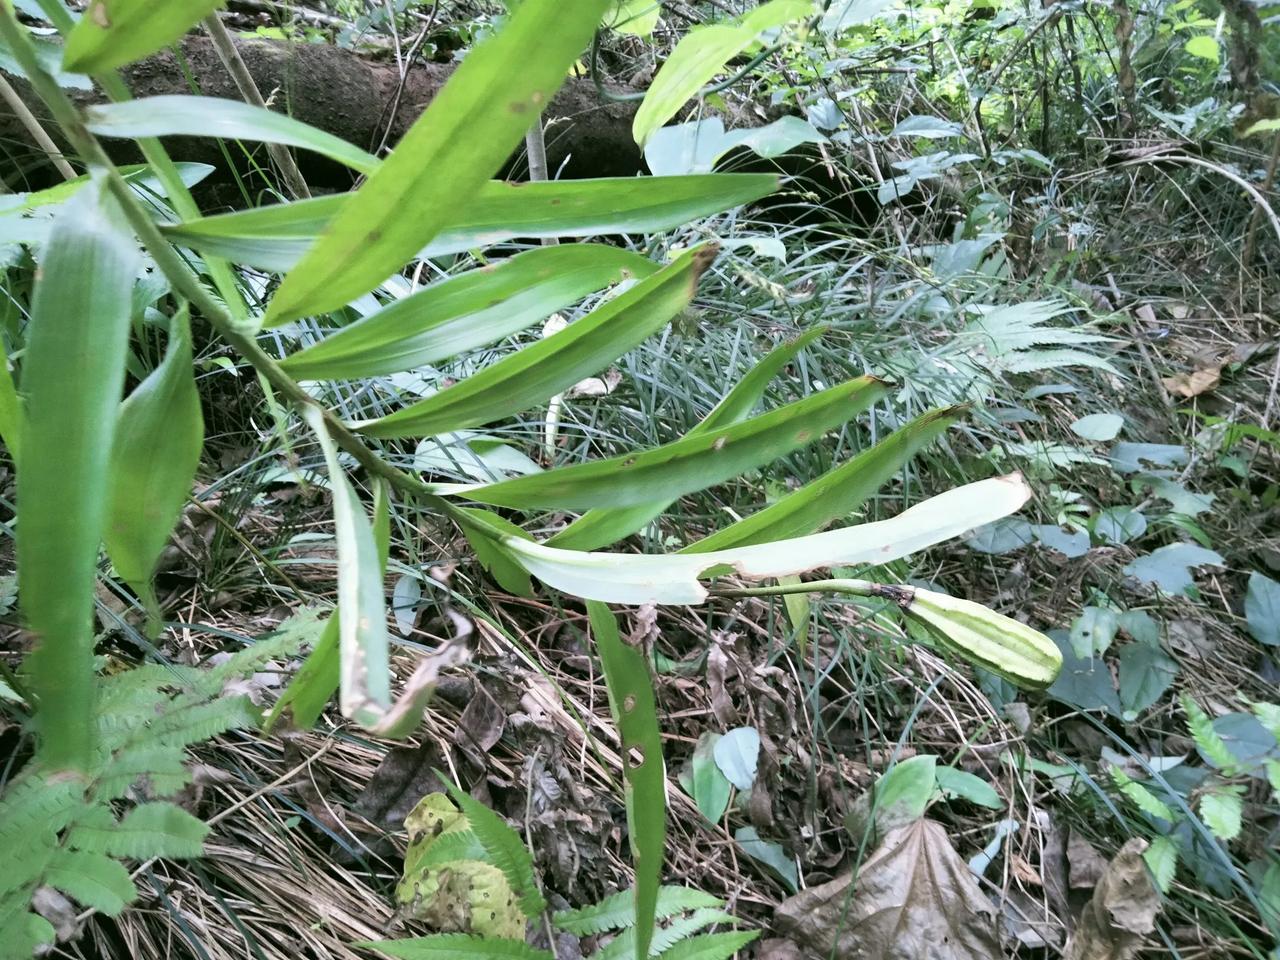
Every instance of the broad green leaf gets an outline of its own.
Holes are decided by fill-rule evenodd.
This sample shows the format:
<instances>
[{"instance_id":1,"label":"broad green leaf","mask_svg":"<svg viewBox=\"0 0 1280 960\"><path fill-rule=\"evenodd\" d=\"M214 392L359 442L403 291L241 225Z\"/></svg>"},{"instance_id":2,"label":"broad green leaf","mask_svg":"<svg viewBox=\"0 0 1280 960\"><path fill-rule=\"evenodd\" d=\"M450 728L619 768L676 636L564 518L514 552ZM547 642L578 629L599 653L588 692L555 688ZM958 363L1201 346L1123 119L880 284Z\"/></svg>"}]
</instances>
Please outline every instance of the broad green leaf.
<instances>
[{"instance_id":1,"label":"broad green leaf","mask_svg":"<svg viewBox=\"0 0 1280 960\"><path fill-rule=\"evenodd\" d=\"M338 606L340 665L340 707L343 715L365 726L373 726L382 720L391 706L388 635L382 573L372 526L338 459L338 453L318 410L312 407L307 409L307 419L321 444L329 472L338 555Z\"/></svg>"},{"instance_id":2,"label":"broad green leaf","mask_svg":"<svg viewBox=\"0 0 1280 960\"><path fill-rule=\"evenodd\" d=\"M740 790L749 790L755 782L760 746L760 735L753 727L739 727L729 731L715 743L713 758L720 770L731 783Z\"/></svg>"},{"instance_id":3,"label":"broad green leaf","mask_svg":"<svg viewBox=\"0 0 1280 960\"><path fill-rule=\"evenodd\" d=\"M1208 34L1204 34L1190 37L1185 43L1184 47L1187 53L1194 57L1206 60L1216 64L1220 61L1221 51L1220 45L1214 37Z\"/></svg>"},{"instance_id":4,"label":"broad green leaf","mask_svg":"<svg viewBox=\"0 0 1280 960\"><path fill-rule=\"evenodd\" d=\"M1101 655L1108 650L1119 629L1119 615L1115 610L1087 605L1072 624L1069 636L1070 642L1077 656L1082 659Z\"/></svg>"},{"instance_id":5,"label":"broad green leaf","mask_svg":"<svg viewBox=\"0 0 1280 960\"><path fill-rule=\"evenodd\" d=\"M86 768L93 751L94 687L92 615L98 553L105 518L109 463L123 387L133 282L141 262L134 238L123 226L115 203L97 181L81 191L61 210L45 249L34 292L22 372L27 414L17 486L18 511L17 562L22 609L36 644L28 663L32 688L41 703L36 722L42 737L43 761L50 767Z\"/></svg>"},{"instance_id":6,"label":"broad green leaf","mask_svg":"<svg viewBox=\"0 0 1280 960\"><path fill-rule=\"evenodd\" d=\"M714 758L715 747L720 739L720 734L708 732L700 737L691 759L691 791L699 811L712 823L718 823L727 808L733 787L720 769Z\"/></svg>"},{"instance_id":7,"label":"broad green leaf","mask_svg":"<svg viewBox=\"0 0 1280 960\"><path fill-rule=\"evenodd\" d=\"M1170 595L1184 594L1196 586L1190 569L1204 565L1219 566L1223 565L1223 557L1215 551L1188 542L1178 542L1161 547L1149 554L1141 555L1124 567L1123 572L1142 581L1154 584Z\"/></svg>"},{"instance_id":8,"label":"broad green leaf","mask_svg":"<svg viewBox=\"0 0 1280 960\"><path fill-rule=\"evenodd\" d=\"M116 571L141 595L151 596L151 576L191 490L202 448L204 427L193 372L189 319L185 307L172 320L166 354L159 366L139 384L121 406L112 454L104 542Z\"/></svg>"},{"instance_id":9,"label":"broad green leaf","mask_svg":"<svg viewBox=\"0 0 1280 960\"><path fill-rule=\"evenodd\" d=\"M503 589L518 596L529 597L533 595L529 574L501 544L500 536L511 536L524 539L532 539L523 529L505 518L491 512L477 509L455 508L453 515L461 527L478 560L484 568ZM497 538L492 535L496 532L500 534Z\"/></svg>"},{"instance_id":10,"label":"broad green leaf","mask_svg":"<svg viewBox=\"0 0 1280 960\"><path fill-rule=\"evenodd\" d=\"M567 244L533 249L504 261L433 284L343 328L282 362L284 369L296 378L307 380L369 377L425 366L505 338L600 289L624 279L649 277L659 265L627 250L596 244Z\"/></svg>"},{"instance_id":11,"label":"broad green leaf","mask_svg":"<svg viewBox=\"0 0 1280 960\"><path fill-rule=\"evenodd\" d=\"M267 325L340 307L375 287L398 269L452 222L509 155L566 77L569 68L584 48L609 5L608 0L583 0L567 6L558 0L524 0L496 35L474 47L390 156L343 207L327 231L284 280L271 302Z\"/></svg>"},{"instance_id":12,"label":"broad green leaf","mask_svg":"<svg viewBox=\"0 0 1280 960\"><path fill-rule=\"evenodd\" d=\"M1155 704L1171 686L1178 673L1178 664L1161 650L1159 646L1145 643L1134 643L1126 645L1121 651L1119 658L1119 691L1121 704L1128 717L1133 717Z\"/></svg>"},{"instance_id":13,"label":"broad green leaf","mask_svg":"<svg viewBox=\"0 0 1280 960\"><path fill-rule=\"evenodd\" d=\"M65 72L61 69L63 49L62 44L52 42L33 33L27 38L40 66L58 83L59 87L89 91L93 89L92 81L86 77ZM11 75L25 77L26 73L19 63L5 40L0 37L0 68ZM35 16L43 19L43 14L36 11ZM22 4L18 3L16 8L21 9Z\"/></svg>"},{"instance_id":14,"label":"broad green leaf","mask_svg":"<svg viewBox=\"0 0 1280 960\"><path fill-rule=\"evenodd\" d=\"M856 800L845 820L846 827L855 841L860 841L864 833L869 829L880 838L890 831L909 824L921 818L936 789L936 756L920 755L897 762L877 780L874 786Z\"/></svg>"},{"instance_id":15,"label":"broad green leaf","mask_svg":"<svg viewBox=\"0 0 1280 960\"><path fill-rule=\"evenodd\" d=\"M14 463L19 461L25 415L14 384L3 340L0 337L0 442L4 443Z\"/></svg>"},{"instance_id":16,"label":"broad green leaf","mask_svg":"<svg viewBox=\"0 0 1280 960\"><path fill-rule=\"evenodd\" d=\"M951 766L936 766L935 774L937 787L947 796L956 797L990 809L1002 810L1007 806L993 786L985 780L967 771Z\"/></svg>"},{"instance_id":17,"label":"broad green leaf","mask_svg":"<svg viewBox=\"0 0 1280 960\"><path fill-rule=\"evenodd\" d=\"M728 61L750 47L761 33L798 19L811 11L814 5L808 0L772 0L740 17L737 23L721 23L692 28L680 41L657 73L633 121L633 138L642 148L655 130L659 128L722 69Z\"/></svg>"},{"instance_id":18,"label":"broad green leaf","mask_svg":"<svg viewBox=\"0 0 1280 960\"><path fill-rule=\"evenodd\" d=\"M712 174L698 177L642 177L526 183L488 182L482 185L463 209L452 208L449 223L419 252L419 256L443 256L521 238L561 238L661 231L753 201L776 190L779 182L775 175L747 174ZM162 228L173 241L198 251L268 270L281 271L291 268L327 227L352 195L342 194L208 217Z\"/></svg>"},{"instance_id":19,"label":"broad green leaf","mask_svg":"<svg viewBox=\"0 0 1280 960\"><path fill-rule=\"evenodd\" d=\"M886 391L885 382L863 376L746 421L688 437L647 451L562 468L481 487L451 487L449 492L484 503L528 509L577 509L650 503L655 489L673 498L722 482L821 438L824 433L857 414Z\"/></svg>"},{"instance_id":20,"label":"broad green leaf","mask_svg":"<svg viewBox=\"0 0 1280 960\"><path fill-rule=\"evenodd\" d=\"M1242 795L1244 788L1240 786L1221 785L1202 795L1199 804L1199 812L1205 824L1218 839L1226 843L1238 837L1242 829L1243 803Z\"/></svg>"},{"instance_id":21,"label":"broad green leaf","mask_svg":"<svg viewBox=\"0 0 1280 960\"><path fill-rule=\"evenodd\" d=\"M1177 843L1168 836L1160 836L1155 838L1143 856L1148 868L1151 872L1157 888L1163 894L1167 895L1176 874L1178 851Z\"/></svg>"},{"instance_id":22,"label":"broad green leaf","mask_svg":"<svg viewBox=\"0 0 1280 960\"><path fill-rule=\"evenodd\" d=\"M603 25L623 34L645 38L650 36L657 25L662 6L659 0L614 0L614 5L605 19Z\"/></svg>"},{"instance_id":23,"label":"broad green leaf","mask_svg":"<svg viewBox=\"0 0 1280 960\"><path fill-rule=\"evenodd\" d=\"M1244 605L1244 612L1249 632L1261 643L1271 646L1280 645L1280 583L1256 571L1250 574Z\"/></svg>"},{"instance_id":24,"label":"broad green leaf","mask_svg":"<svg viewBox=\"0 0 1280 960\"><path fill-rule=\"evenodd\" d=\"M166 95L91 106L85 110L86 125L91 132L104 137L135 138L174 136L211 137L274 143L310 150L368 175L380 164L377 158L337 137L281 113L238 101L205 96Z\"/></svg>"},{"instance_id":25,"label":"broad green leaf","mask_svg":"<svg viewBox=\"0 0 1280 960\"><path fill-rule=\"evenodd\" d=\"M494 535L527 570L551 586L568 594L606 602L629 603L699 604L707 598L707 591L698 580L726 569L748 579L772 579L824 567L863 564L883 564L955 537L976 526L1014 512L1024 504L1031 493L1021 477L1017 474L967 484L917 504L892 519L815 534L790 540L693 555L646 555L574 552L556 549L494 531Z\"/></svg>"},{"instance_id":26,"label":"broad green leaf","mask_svg":"<svg viewBox=\"0 0 1280 960\"><path fill-rule=\"evenodd\" d=\"M752 826L741 826L735 832L734 837L743 853L764 866L781 879L792 894L799 890L799 880L798 871L794 861L780 845L760 838L757 829Z\"/></svg>"},{"instance_id":27,"label":"broad green leaf","mask_svg":"<svg viewBox=\"0 0 1280 960\"><path fill-rule=\"evenodd\" d=\"M124 65L153 53L179 39L204 17L223 5L223 0L92 0L67 38L63 58L64 69L77 73L98 74Z\"/></svg>"},{"instance_id":28,"label":"broad green leaf","mask_svg":"<svg viewBox=\"0 0 1280 960\"><path fill-rule=\"evenodd\" d=\"M640 647L622 642L615 617L606 605L592 601L587 604L592 633L604 671L612 713L621 739L629 834L635 870L635 957L648 957L656 917L666 836L666 777L661 738L648 662Z\"/></svg>"},{"instance_id":29,"label":"broad green leaf","mask_svg":"<svg viewBox=\"0 0 1280 960\"><path fill-rule=\"evenodd\" d=\"M964 408L954 407L929 412L910 422L848 462L813 481L768 507L684 548L680 553L703 553L736 546L786 539L811 533L838 519L849 515L896 474L915 453L935 439L960 418Z\"/></svg>"},{"instance_id":30,"label":"broad green leaf","mask_svg":"<svg viewBox=\"0 0 1280 960\"><path fill-rule=\"evenodd\" d=\"M768 384L802 349L825 333L825 328L817 328L775 348L748 372L702 421L689 431L686 437L694 436L739 422L747 418L758 404ZM547 545L567 549L592 550L615 542L639 530L661 514L669 504L670 500L661 500L625 507L592 509L546 541Z\"/></svg>"},{"instance_id":31,"label":"broad green leaf","mask_svg":"<svg viewBox=\"0 0 1280 960\"><path fill-rule=\"evenodd\" d=\"M433 435L491 422L530 408L598 371L666 325L693 297L698 279L713 259L718 249L710 243L686 253L664 269L639 282L558 333L542 339L458 383L415 404L380 419L355 425L365 435L383 438Z\"/></svg>"},{"instance_id":32,"label":"broad green leaf","mask_svg":"<svg viewBox=\"0 0 1280 960\"><path fill-rule=\"evenodd\" d=\"M434 935L396 940L355 942L353 946L367 948L403 960L555 960L551 952L531 947L522 941L475 937L467 934L455 933Z\"/></svg>"},{"instance_id":33,"label":"broad green leaf","mask_svg":"<svg viewBox=\"0 0 1280 960\"><path fill-rule=\"evenodd\" d=\"M1112 440L1119 434L1125 423L1124 418L1117 414L1094 414L1077 419L1070 425L1070 429L1077 435L1085 439L1097 442L1103 442Z\"/></svg>"}]
</instances>

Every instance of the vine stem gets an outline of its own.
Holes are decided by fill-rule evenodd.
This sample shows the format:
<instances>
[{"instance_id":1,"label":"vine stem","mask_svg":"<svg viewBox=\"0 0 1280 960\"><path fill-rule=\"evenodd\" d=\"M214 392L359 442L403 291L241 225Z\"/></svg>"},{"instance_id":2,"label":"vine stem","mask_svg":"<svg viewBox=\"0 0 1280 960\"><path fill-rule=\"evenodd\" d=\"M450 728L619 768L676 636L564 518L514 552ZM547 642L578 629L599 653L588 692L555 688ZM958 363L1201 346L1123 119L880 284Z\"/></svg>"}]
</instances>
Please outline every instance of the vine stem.
<instances>
[{"instance_id":1,"label":"vine stem","mask_svg":"<svg viewBox=\"0 0 1280 960\"><path fill-rule=\"evenodd\" d=\"M266 381L299 410L317 409L336 444L355 459L370 475L382 478L402 492L421 497L443 512L453 515L454 508L423 481L387 463L334 414L304 391L255 341L256 323L237 319L211 293L173 249L92 133L88 130L72 102L39 63L27 37L10 8L0 4L0 35L9 44L18 62L72 144L90 166L104 171L107 187L120 205L132 228L158 267L179 293L196 306L217 331Z\"/></svg>"}]
</instances>

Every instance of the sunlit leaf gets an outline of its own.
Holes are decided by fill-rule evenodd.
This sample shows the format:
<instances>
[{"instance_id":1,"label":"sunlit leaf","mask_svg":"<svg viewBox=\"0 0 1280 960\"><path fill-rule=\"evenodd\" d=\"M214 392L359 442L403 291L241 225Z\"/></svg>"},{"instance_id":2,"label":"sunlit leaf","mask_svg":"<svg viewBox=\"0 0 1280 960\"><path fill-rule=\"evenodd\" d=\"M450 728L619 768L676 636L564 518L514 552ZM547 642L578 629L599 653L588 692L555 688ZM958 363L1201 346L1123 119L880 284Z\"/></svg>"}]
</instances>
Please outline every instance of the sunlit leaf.
<instances>
[{"instance_id":1,"label":"sunlit leaf","mask_svg":"<svg viewBox=\"0 0 1280 960\"><path fill-rule=\"evenodd\" d=\"M484 503L528 509L571 509L648 504L656 489L673 498L738 476L745 470L767 463L801 446L817 441L824 433L857 414L886 391L885 382L864 376L740 423L687 437L657 448L623 456L575 465L485 486L446 488L459 496Z\"/></svg>"},{"instance_id":2,"label":"sunlit leaf","mask_svg":"<svg viewBox=\"0 0 1280 960\"><path fill-rule=\"evenodd\" d=\"M696 177L642 177L526 183L486 182L463 208L451 208L451 219L419 253L423 256L443 256L520 238L581 237L666 230L695 219L748 203L778 189L778 176L762 174L712 174ZM197 250L268 270L282 271L291 268L327 227L351 195L342 194L208 217L162 228L174 242Z\"/></svg>"},{"instance_id":3,"label":"sunlit leaf","mask_svg":"<svg viewBox=\"0 0 1280 960\"><path fill-rule=\"evenodd\" d=\"M592 244L567 244L533 249L510 259L433 284L325 337L322 341L283 360L282 367L298 380L367 377L425 366L502 339L608 285L629 278L644 278L657 271L658 265L634 253L614 247Z\"/></svg>"},{"instance_id":4,"label":"sunlit leaf","mask_svg":"<svg viewBox=\"0 0 1280 960\"><path fill-rule=\"evenodd\" d=\"M224 0L183 0L179 2L157 2L153 0L92 0L66 40L63 61L65 69L79 73L100 73L126 64L155 52L177 40L204 17L223 5Z\"/></svg>"},{"instance_id":5,"label":"sunlit leaf","mask_svg":"<svg viewBox=\"0 0 1280 960\"><path fill-rule=\"evenodd\" d=\"M653 132L669 119L734 57L752 45L761 33L800 18L812 10L810 0L772 0L746 13L735 23L721 23L692 28L680 41L658 71L633 121L633 138L643 147Z\"/></svg>"},{"instance_id":6,"label":"sunlit leaf","mask_svg":"<svg viewBox=\"0 0 1280 960\"><path fill-rule=\"evenodd\" d=\"M242 102L206 96L165 95L91 106L85 110L86 125L91 132L104 137L129 138L176 136L209 137L274 143L311 150L363 173L370 173L379 165L377 158L333 135L281 113Z\"/></svg>"},{"instance_id":7,"label":"sunlit leaf","mask_svg":"<svg viewBox=\"0 0 1280 960\"><path fill-rule=\"evenodd\" d=\"M1015 511L1025 503L1030 490L1017 474L962 486L915 505L892 519L819 533L796 539L693 555L647 555L576 552L556 549L498 533L493 534L528 571L555 588L570 594L608 602L633 603L697 604L704 601L708 593L699 580L724 569L747 579L775 578L830 566L886 563L956 536L974 526Z\"/></svg>"},{"instance_id":8,"label":"sunlit leaf","mask_svg":"<svg viewBox=\"0 0 1280 960\"><path fill-rule=\"evenodd\" d=\"M495 35L473 48L390 156L343 207L326 232L284 280L270 303L267 324L334 309L360 296L394 273L453 221L507 157L567 76L568 68L583 50L608 6L608 0L584 0L567 6L557 0L524 0Z\"/></svg>"}]
</instances>

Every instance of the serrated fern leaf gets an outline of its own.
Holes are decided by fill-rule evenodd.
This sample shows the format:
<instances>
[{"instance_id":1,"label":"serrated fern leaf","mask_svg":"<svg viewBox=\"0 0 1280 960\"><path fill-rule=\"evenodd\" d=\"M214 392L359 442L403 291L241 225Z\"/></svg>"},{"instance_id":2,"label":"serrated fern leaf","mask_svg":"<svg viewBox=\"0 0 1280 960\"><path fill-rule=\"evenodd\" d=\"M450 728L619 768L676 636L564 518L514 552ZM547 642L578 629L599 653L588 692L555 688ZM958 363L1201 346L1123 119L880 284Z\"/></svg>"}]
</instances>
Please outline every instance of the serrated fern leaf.
<instances>
[{"instance_id":1,"label":"serrated fern leaf","mask_svg":"<svg viewBox=\"0 0 1280 960\"><path fill-rule=\"evenodd\" d=\"M1235 839L1240 833L1242 828L1243 810L1242 788L1237 786L1220 786L1206 793L1200 798L1199 811L1204 823L1217 838L1225 843Z\"/></svg>"},{"instance_id":2,"label":"serrated fern leaf","mask_svg":"<svg viewBox=\"0 0 1280 960\"><path fill-rule=\"evenodd\" d=\"M489 808L441 777L450 795L466 817L472 832L486 854L485 859L501 870L519 900L522 911L529 917L536 916L546 905L536 885L532 859L520 836Z\"/></svg>"},{"instance_id":3,"label":"serrated fern leaf","mask_svg":"<svg viewBox=\"0 0 1280 960\"><path fill-rule=\"evenodd\" d=\"M662 960L726 960L748 943L758 936L758 931L737 931L723 933L702 935L681 941L662 954Z\"/></svg>"},{"instance_id":4,"label":"serrated fern leaf","mask_svg":"<svg viewBox=\"0 0 1280 960\"><path fill-rule=\"evenodd\" d=\"M55 938L55 931L49 922L35 913L28 912L25 903L7 913L0 905L0 960L29 960L40 948L52 943Z\"/></svg>"},{"instance_id":5,"label":"serrated fern leaf","mask_svg":"<svg viewBox=\"0 0 1280 960\"><path fill-rule=\"evenodd\" d=\"M202 672L193 692L206 696L217 696L228 682L259 672L270 661L289 657L297 653L304 644L314 642L323 626L317 611L311 607L296 613L283 622L275 632L256 640L215 667Z\"/></svg>"},{"instance_id":6,"label":"serrated fern leaf","mask_svg":"<svg viewBox=\"0 0 1280 960\"><path fill-rule=\"evenodd\" d=\"M414 870L419 871L442 866L458 861L477 860L488 862L488 852L472 830L460 830L442 834L434 839L418 860L413 861ZM406 862L406 873L410 867Z\"/></svg>"},{"instance_id":7,"label":"serrated fern leaf","mask_svg":"<svg viewBox=\"0 0 1280 960\"><path fill-rule=\"evenodd\" d=\"M658 957L675 944L716 923L730 923L735 919L726 912L713 908L701 908L685 916L678 916L665 926L656 926L649 951L649 957ZM634 954L633 936L631 930L625 930L607 945L592 955L592 960L631 960Z\"/></svg>"},{"instance_id":8,"label":"serrated fern leaf","mask_svg":"<svg viewBox=\"0 0 1280 960\"><path fill-rule=\"evenodd\" d=\"M555 927L578 936L587 936L630 927L635 921L634 890L626 890L605 898L596 904L578 909L557 912L553 919ZM701 890L675 885L667 885L659 888L656 912L657 919L665 919L684 912L706 908L720 908L724 905L721 900Z\"/></svg>"},{"instance_id":9,"label":"serrated fern leaf","mask_svg":"<svg viewBox=\"0 0 1280 960\"><path fill-rule=\"evenodd\" d=\"M1143 812L1151 816L1172 822L1175 816L1168 806L1143 785L1133 780L1117 767L1111 767L1110 773L1113 780L1123 795Z\"/></svg>"},{"instance_id":10,"label":"serrated fern leaf","mask_svg":"<svg viewBox=\"0 0 1280 960\"><path fill-rule=\"evenodd\" d=\"M148 735L154 742L171 747L182 747L209 739L230 730L256 726L259 721L258 712L246 697L238 696L199 704L176 710L151 724Z\"/></svg>"},{"instance_id":11,"label":"serrated fern leaf","mask_svg":"<svg viewBox=\"0 0 1280 960\"><path fill-rule=\"evenodd\" d=\"M172 796L190 782L191 776L184 763L184 754L181 748L145 745L140 747L124 749L107 764L95 792L97 800L109 800L123 798L139 780L147 780L151 795L158 797Z\"/></svg>"},{"instance_id":12,"label":"serrated fern leaf","mask_svg":"<svg viewBox=\"0 0 1280 960\"><path fill-rule=\"evenodd\" d=\"M117 916L138 894L126 868L116 860L101 854L64 850L59 852L45 873L44 882L70 896L81 904L111 916Z\"/></svg>"},{"instance_id":13,"label":"serrated fern leaf","mask_svg":"<svg viewBox=\"0 0 1280 960\"><path fill-rule=\"evenodd\" d=\"M1188 729L1199 750L1211 765L1229 775L1235 772L1237 762L1226 743L1214 728L1211 718L1194 700L1184 694L1181 698L1181 704L1188 719Z\"/></svg>"},{"instance_id":14,"label":"serrated fern leaf","mask_svg":"<svg viewBox=\"0 0 1280 960\"><path fill-rule=\"evenodd\" d=\"M355 946L369 948L402 960L555 960L549 951L532 948L522 941L475 937L464 934L440 934L399 940L357 942Z\"/></svg>"}]
</instances>

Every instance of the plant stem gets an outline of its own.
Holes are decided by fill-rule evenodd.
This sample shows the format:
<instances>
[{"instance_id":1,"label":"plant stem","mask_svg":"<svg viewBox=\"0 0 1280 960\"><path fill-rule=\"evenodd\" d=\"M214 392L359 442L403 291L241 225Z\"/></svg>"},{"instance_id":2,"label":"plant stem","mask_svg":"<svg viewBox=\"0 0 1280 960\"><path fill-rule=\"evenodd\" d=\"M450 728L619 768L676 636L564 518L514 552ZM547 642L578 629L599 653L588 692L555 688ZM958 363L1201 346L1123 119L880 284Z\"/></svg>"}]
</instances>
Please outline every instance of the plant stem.
<instances>
[{"instance_id":1,"label":"plant stem","mask_svg":"<svg viewBox=\"0 0 1280 960\"><path fill-rule=\"evenodd\" d=\"M267 105L255 81L238 51L232 38L215 11L204 19L203 25L211 40L215 51L234 82L242 98L251 105L267 110ZM283 176L286 186L295 199L309 199L311 194L293 155L286 145L268 142L267 151Z\"/></svg>"},{"instance_id":2,"label":"plant stem","mask_svg":"<svg viewBox=\"0 0 1280 960\"><path fill-rule=\"evenodd\" d=\"M78 175L68 162L62 152L53 141L40 123L5 77L0 74L0 95L11 109L39 146L45 153L65 180L70 181L77 179Z\"/></svg>"}]
</instances>

